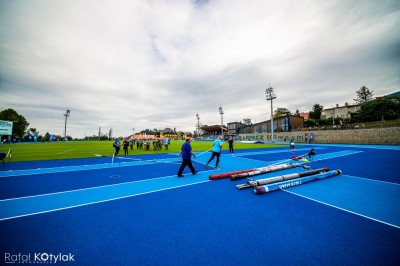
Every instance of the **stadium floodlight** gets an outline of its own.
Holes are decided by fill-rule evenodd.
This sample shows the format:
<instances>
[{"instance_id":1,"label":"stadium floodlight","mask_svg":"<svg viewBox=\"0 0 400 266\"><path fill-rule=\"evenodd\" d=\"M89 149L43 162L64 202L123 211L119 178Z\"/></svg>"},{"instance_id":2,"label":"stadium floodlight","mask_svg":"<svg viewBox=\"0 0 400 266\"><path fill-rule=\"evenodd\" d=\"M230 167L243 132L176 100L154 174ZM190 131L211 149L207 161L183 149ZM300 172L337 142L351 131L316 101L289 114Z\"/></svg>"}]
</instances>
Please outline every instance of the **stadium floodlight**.
<instances>
[{"instance_id":1,"label":"stadium floodlight","mask_svg":"<svg viewBox=\"0 0 400 266\"><path fill-rule=\"evenodd\" d=\"M65 119L65 124L64 135L64 139L67 140L67 135L66 131L67 125L67 119L70 115L70 111L71 110L67 109L65 115L64 113Z\"/></svg>"},{"instance_id":2,"label":"stadium floodlight","mask_svg":"<svg viewBox=\"0 0 400 266\"><path fill-rule=\"evenodd\" d=\"M272 88L269 83L269 87L266 90L266 100L269 101L270 99L271 103L271 134L272 142L274 142L274 136L273 119L273 99L276 99L276 95L273 91L273 88Z\"/></svg>"},{"instance_id":3,"label":"stadium floodlight","mask_svg":"<svg viewBox=\"0 0 400 266\"><path fill-rule=\"evenodd\" d=\"M219 108L219 113L221 116L221 134L223 141L224 139L223 124L223 115L224 113L221 105Z\"/></svg>"},{"instance_id":4,"label":"stadium floodlight","mask_svg":"<svg viewBox=\"0 0 400 266\"><path fill-rule=\"evenodd\" d=\"M197 136L199 139L200 135L199 119L200 120L199 114L196 114L197 122Z\"/></svg>"}]
</instances>

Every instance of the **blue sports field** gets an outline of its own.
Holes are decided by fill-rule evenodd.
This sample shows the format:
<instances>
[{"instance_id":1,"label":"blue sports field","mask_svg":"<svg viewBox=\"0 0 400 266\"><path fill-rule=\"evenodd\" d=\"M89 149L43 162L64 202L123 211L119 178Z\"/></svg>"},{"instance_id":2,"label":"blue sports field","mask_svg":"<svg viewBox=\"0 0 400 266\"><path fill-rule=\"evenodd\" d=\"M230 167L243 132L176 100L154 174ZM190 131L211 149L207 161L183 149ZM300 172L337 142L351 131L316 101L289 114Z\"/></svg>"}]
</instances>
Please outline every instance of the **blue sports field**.
<instances>
[{"instance_id":1,"label":"blue sports field","mask_svg":"<svg viewBox=\"0 0 400 266\"><path fill-rule=\"evenodd\" d=\"M219 169L213 169L213 161L207 169L203 166L210 156L209 152L199 153L193 163L198 173L193 176L186 167L183 178L175 177L182 159L175 154L130 156L113 158L103 157L83 159L15 163L6 161L6 167L0 166L0 217L1 239L0 249L1 263L44 263L82 265L400 265L400 146L312 145L297 146L295 155L300 156L315 148L317 155L308 162L290 160L292 154L289 148L239 150L232 156L223 150ZM277 165L290 162L310 166L312 170L327 166L330 170L342 170L341 175L256 196L252 189L237 190L236 185L246 183L247 179L232 181L228 179L210 180L209 175L214 174ZM258 179L306 171L302 166L254 177Z\"/></svg>"}]
</instances>

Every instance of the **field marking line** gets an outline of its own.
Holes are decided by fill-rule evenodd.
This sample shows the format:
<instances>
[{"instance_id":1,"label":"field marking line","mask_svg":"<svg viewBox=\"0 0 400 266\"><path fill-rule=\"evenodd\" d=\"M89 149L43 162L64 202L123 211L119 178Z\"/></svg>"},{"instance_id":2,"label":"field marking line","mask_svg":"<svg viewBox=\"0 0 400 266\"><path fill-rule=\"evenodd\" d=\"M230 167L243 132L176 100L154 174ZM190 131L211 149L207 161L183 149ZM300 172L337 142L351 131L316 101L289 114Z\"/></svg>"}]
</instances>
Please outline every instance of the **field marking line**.
<instances>
[{"instance_id":1,"label":"field marking line","mask_svg":"<svg viewBox=\"0 0 400 266\"><path fill-rule=\"evenodd\" d=\"M4 218L0 218L0 221L8 220L12 219L41 214L52 212L69 209L85 206L101 203L117 200L127 198L158 192L188 186L194 185L207 182L209 182L212 180L204 180L198 182L171 187L144 192L136 194L119 197L92 202L85 203L66 207L53 209L39 212L30 213L22 215L13 216Z\"/></svg>"},{"instance_id":2,"label":"field marking line","mask_svg":"<svg viewBox=\"0 0 400 266\"><path fill-rule=\"evenodd\" d=\"M67 153L71 151L74 151L74 149L69 149L71 150L67 150L62 152L57 153L55 153L59 155L62 154Z\"/></svg>"}]
</instances>

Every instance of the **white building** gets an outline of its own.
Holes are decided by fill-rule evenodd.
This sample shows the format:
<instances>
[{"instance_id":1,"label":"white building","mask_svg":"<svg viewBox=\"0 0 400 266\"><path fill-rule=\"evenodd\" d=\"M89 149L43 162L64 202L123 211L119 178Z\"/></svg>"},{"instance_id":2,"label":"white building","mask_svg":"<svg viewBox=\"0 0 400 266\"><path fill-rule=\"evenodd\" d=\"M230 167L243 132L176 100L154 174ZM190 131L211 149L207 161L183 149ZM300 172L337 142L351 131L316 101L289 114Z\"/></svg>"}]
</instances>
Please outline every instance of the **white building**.
<instances>
[{"instance_id":1,"label":"white building","mask_svg":"<svg viewBox=\"0 0 400 266\"><path fill-rule=\"evenodd\" d=\"M329 108L322 110L320 119L328 119L334 117L332 118L348 119L352 118L353 115L357 113L360 108L360 104L348 104L346 101L345 105L340 107L339 104L336 104L336 107Z\"/></svg>"}]
</instances>

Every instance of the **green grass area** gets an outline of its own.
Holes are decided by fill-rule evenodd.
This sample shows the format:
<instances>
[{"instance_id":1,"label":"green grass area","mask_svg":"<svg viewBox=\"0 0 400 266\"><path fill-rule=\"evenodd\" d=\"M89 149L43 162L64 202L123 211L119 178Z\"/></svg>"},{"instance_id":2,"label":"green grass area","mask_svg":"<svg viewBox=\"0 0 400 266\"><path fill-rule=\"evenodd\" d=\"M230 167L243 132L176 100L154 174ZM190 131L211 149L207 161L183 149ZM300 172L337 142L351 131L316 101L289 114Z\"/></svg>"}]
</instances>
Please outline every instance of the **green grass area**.
<instances>
[{"instance_id":1,"label":"green grass area","mask_svg":"<svg viewBox=\"0 0 400 266\"><path fill-rule=\"evenodd\" d=\"M0 145L0 152L7 153L9 149L12 149L11 158L7 158L6 161L18 162L21 161L48 160L96 157L92 154L98 154L108 156L112 156L114 149L112 146L113 141L71 141L69 142L56 142L32 143L4 144ZM137 150L135 145L133 151L129 150L129 155L150 154L158 154L179 152L184 141L172 141L167 152L163 146L162 151L153 151L153 147L151 143L150 147L150 151L142 150ZM234 149L236 150L253 148L271 148L284 147L288 145L276 144L261 144L239 143L234 143ZM212 142L196 141L192 141L191 146L195 152L200 152L208 150L212 147ZM223 143L223 150L228 150L228 143ZM122 148L121 149L119 155L123 156L124 152Z\"/></svg>"}]
</instances>

